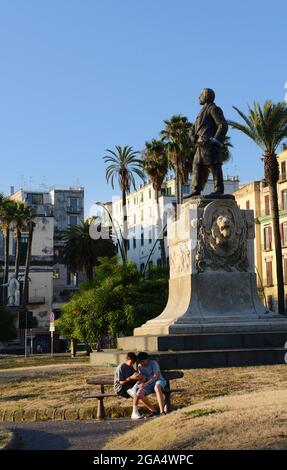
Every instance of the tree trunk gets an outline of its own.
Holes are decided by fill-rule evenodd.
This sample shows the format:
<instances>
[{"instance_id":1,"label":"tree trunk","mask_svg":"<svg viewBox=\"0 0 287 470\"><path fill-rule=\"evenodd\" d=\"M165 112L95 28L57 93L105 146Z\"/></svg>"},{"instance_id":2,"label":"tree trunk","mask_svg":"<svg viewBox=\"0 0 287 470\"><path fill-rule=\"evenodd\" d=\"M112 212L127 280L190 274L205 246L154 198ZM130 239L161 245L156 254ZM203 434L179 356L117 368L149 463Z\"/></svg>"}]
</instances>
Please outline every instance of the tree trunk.
<instances>
[{"instance_id":1,"label":"tree trunk","mask_svg":"<svg viewBox=\"0 0 287 470\"><path fill-rule=\"evenodd\" d=\"M21 235L21 230L17 229L16 236L16 248L15 265L15 277L18 278L20 261L20 253Z\"/></svg>"},{"instance_id":2,"label":"tree trunk","mask_svg":"<svg viewBox=\"0 0 287 470\"><path fill-rule=\"evenodd\" d=\"M29 274L31 258L32 245L33 235L34 224L33 222L29 224L28 232L29 231L27 247L26 259L25 268L24 280L22 296L22 306L26 306L28 302L28 292Z\"/></svg>"},{"instance_id":3,"label":"tree trunk","mask_svg":"<svg viewBox=\"0 0 287 470\"><path fill-rule=\"evenodd\" d=\"M3 279L3 284L7 283L8 282L9 270L9 243L10 241L9 236L10 234L9 225L5 227L3 235L4 235L4 258ZM7 305L7 288L3 288L3 305Z\"/></svg>"},{"instance_id":4,"label":"tree trunk","mask_svg":"<svg viewBox=\"0 0 287 470\"><path fill-rule=\"evenodd\" d=\"M176 172L175 180L176 192L176 217L178 216L179 212L179 205L183 204L182 203L182 185L180 179L180 177L177 170Z\"/></svg>"},{"instance_id":5,"label":"tree trunk","mask_svg":"<svg viewBox=\"0 0 287 470\"><path fill-rule=\"evenodd\" d=\"M122 200L123 218L123 236L124 240L123 241L123 245L125 254L125 256L127 252L128 238L128 232L127 215L126 196L126 191L124 190L122 190Z\"/></svg>"},{"instance_id":6,"label":"tree trunk","mask_svg":"<svg viewBox=\"0 0 287 470\"><path fill-rule=\"evenodd\" d=\"M94 277L94 267L92 265L88 265L86 269L86 274L87 278L89 281L93 281Z\"/></svg>"},{"instance_id":7,"label":"tree trunk","mask_svg":"<svg viewBox=\"0 0 287 470\"><path fill-rule=\"evenodd\" d=\"M277 196L277 184L269 185L271 211L274 243L275 251L277 283L278 307L278 313L284 315L285 313L285 309L284 280L283 275L282 254L279 219L278 194Z\"/></svg>"},{"instance_id":8,"label":"tree trunk","mask_svg":"<svg viewBox=\"0 0 287 470\"><path fill-rule=\"evenodd\" d=\"M272 223L276 263L277 285L278 307L278 313L284 315L285 313L284 285L281 242L279 218L278 196L277 191L277 184L279 177L279 165L275 154L264 154L264 174L266 182L269 188Z\"/></svg>"},{"instance_id":9,"label":"tree trunk","mask_svg":"<svg viewBox=\"0 0 287 470\"><path fill-rule=\"evenodd\" d=\"M71 339L70 343L71 357L75 357L76 355L76 341L73 339Z\"/></svg>"},{"instance_id":10,"label":"tree trunk","mask_svg":"<svg viewBox=\"0 0 287 470\"><path fill-rule=\"evenodd\" d=\"M157 224L158 230L157 237L159 237L160 246L161 256L162 266L165 266L166 264L166 258L165 245L164 234L162 233L163 227L162 220L160 212L159 202L159 198L158 191L156 191L156 195L157 215Z\"/></svg>"}]
</instances>

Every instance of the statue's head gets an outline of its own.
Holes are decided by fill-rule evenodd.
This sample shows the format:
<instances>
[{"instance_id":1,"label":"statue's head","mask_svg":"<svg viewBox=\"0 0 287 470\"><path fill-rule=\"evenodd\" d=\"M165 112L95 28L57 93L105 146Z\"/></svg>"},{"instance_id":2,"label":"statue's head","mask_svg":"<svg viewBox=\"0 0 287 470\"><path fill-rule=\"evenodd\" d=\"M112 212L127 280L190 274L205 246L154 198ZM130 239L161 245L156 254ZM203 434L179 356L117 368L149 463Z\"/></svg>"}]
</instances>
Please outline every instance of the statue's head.
<instances>
[{"instance_id":1,"label":"statue's head","mask_svg":"<svg viewBox=\"0 0 287 470\"><path fill-rule=\"evenodd\" d=\"M208 88L204 88L201 92L199 99L200 104L203 105L207 103L213 103L215 99L215 93L212 89Z\"/></svg>"}]
</instances>

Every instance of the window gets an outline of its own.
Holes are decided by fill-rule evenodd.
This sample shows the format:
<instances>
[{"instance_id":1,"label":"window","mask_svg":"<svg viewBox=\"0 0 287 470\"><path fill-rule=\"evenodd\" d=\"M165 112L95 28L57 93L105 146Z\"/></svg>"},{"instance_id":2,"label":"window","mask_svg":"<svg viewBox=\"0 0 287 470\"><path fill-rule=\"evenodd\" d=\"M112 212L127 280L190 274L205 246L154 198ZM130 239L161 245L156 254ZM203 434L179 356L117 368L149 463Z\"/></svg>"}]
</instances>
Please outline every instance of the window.
<instances>
[{"instance_id":1,"label":"window","mask_svg":"<svg viewBox=\"0 0 287 470\"><path fill-rule=\"evenodd\" d=\"M282 247L286 247L287 245L287 222L284 222L280 224L280 229L281 241Z\"/></svg>"},{"instance_id":2,"label":"window","mask_svg":"<svg viewBox=\"0 0 287 470\"><path fill-rule=\"evenodd\" d=\"M268 295L267 298L267 306L269 310L273 310L273 299L272 295Z\"/></svg>"},{"instance_id":3,"label":"window","mask_svg":"<svg viewBox=\"0 0 287 470\"><path fill-rule=\"evenodd\" d=\"M151 261L153 260L149 261L148 266L149 266L149 270L151 270L153 266L153 261Z\"/></svg>"},{"instance_id":4,"label":"window","mask_svg":"<svg viewBox=\"0 0 287 470\"><path fill-rule=\"evenodd\" d=\"M284 258L283 263L284 269L283 267L284 271L284 284L287 284L287 258Z\"/></svg>"},{"instance_id":5,"label":"window","mask_svg":"<svg viewBox=\"0 0 287 470\"><path fill-rule=\"evenodd\" d=\"M79 221L78 216L76 215L70 215L69 218L69 225L77 225Z\"/></svg>"},{"instance_id":6,"label":"window","mask_svg":"<svg viewBox=\"0 0 287 470\"><path fill-rule=\"evenodd\" d=\"M140 265L140 271L142 274L145 266L145 265L146 264L142 263Z\"/></svg>"},{"instance_id":7,"label":"window","mask_svg":"<svg viewBox=\"0 0 287 470\"><path fill-rule=\"evenodd\" d=\"M273 286L273 280L272 265L272 261L266 261L266 273L267 287L269 287Z\"/></svg>"},{"instance_id":8,"label":"window","mask_svg":"<svg viewBox=\"0 0 287 470\"><path fill-rule=\"evenodd\" d=\"M162 266L162 261L160 257L157 261L157 266L160 267Z\"/></svg>"},{"instance_id":9,"label":"window","mask_svg":"<svg viewBox=\"0 0 287 470\"><path fill-rule=\"evenodd\" d=\"M60 273L59 269L53 269L53 279L59 279L60 277Z\"/></svg>"},{"instance_id":10,"label":"window","mask_svg":"<svg viewBox=\"0 0 287 470\"><path fill-rule=\"evenodd\" d=\"M272 248L272 227L270 226L266 226L268 227L264 227L264 250L271 250Z\"/></svg>"},{"instance_id":11,"label":"window","mask_svg":"<svg viewBox=\"0 0 287 470\"><path fill-rule=\"evenodd\" d=\"M73 212L77 212L79 209L79 198L75 197L70 197L69 200L69 210Z\"/></svg>"},{"instance_id":12,"label":"window","mask_svg":"<svg viewBox=\"0 0 287 470\"><path fill-rule=\"evenodd\" d=\"M141 210L141 222L145 221L144 220L144 212L145 211Z\"/></svg>"},{"instance_id":13,"label":"window","mask_svg":"<svg viewBox=\"0 0 287 470\"><path fill-rule=\"evenodd\" d=\"M136 214L135 213L133 218L134 220L134 226L136 223Z\"/></svg>"},{"instance_id":14,"label":"window","mask_svg":"<svg viewBox=\"0 0 287 470\"><path fill-rule=\"evenodd\" d=\"M281 193L282 209L282 210L286 210L287 208L287 190L283 190Z\"/></svg>"},{"instance_id":15,"label":"window","mask_svg":"<svg viewBox=\"0 0 287 470\"><path fill-rule=\"evenodd\" d=\"M43 203L43 194L35 193L28 193L26 199L29 204L34 205L42 205Z\"/></svg>"},{"instance_id":16,"label":"window","mask_svg":"<svg viewBox=\"0 0 287 470\"><path fill-rule=\"evenodd\" d=\"M136 238L133 238L133 247L135 250L136 246Z\"/></svg>"},{"instance_id":17,"label":"window","mask_svg":"<svg viewBox=\"0 0 287 470\"><path fill-rule=\"evenodd\" d=\"M270 208L269 199L269 195L265 195L264 199L265 207L265 215L270 215Z\"/></svg>"},{"instance_id":18,"label":"window","mask_svg":"<svg viewBox=\"0 0 287 470\"><path fill-rule=\"evenodd\" d=\"M152 195L151 189L149 189L149 199L151 199Z\"/></svg>"},{"instance_id":19,"label":"window","mask_svg":"<svg viewBox=\"0 0 287 470\"><path fill-rule=\"evenodd\" d=\"M140 202L144 202L144 197L143 193L141 193L140 200Z\"/></svg>"},{"instance_id":20,"label":"window","mask_svg":"<svg viewBox=\"0 0 287 470\"><path fill-rule=\"evenodd\" d=\"M190 188L189 184L184 184L183 187L183 194L187 195L188 194L190 193ZM169 187L168 189L170 189Z\"/></svg>"},{"instance_id":21,"label":"window","mask_svg":"<svg viewBox=\"0 0 287 470\"><path fill-rule=\"evenodd\" d=\"M149 230L149 244L153 243L152 242L152 230Z\"/></svg>"},{"instance_id":22,"label":"window","mask_svg":"<svg viewBox=\"0 0 287 470\"><path fill-rule=\"evenodd\" d=\"M141 246L144 246L144 234L142 231L141 236Z\"/></svg>"},{"instance_id":23,"label":"window","mask_svg":"<svg viewBox=\"0 0 287 470\"><path fill-rule=\"evenodd\" d=\"M249 210L250 208L250 201L248 201L250 200L246 201L246 209Z\"/></svg>"},{"instance_id":24,"label":"window","mask_svg":"<svg viewBox=\"0 0 287 470\"><path fill-rule=\"evenodd\" d=\"M126 241L127 250L130 250L130 241L128 238Z\"/></svg>"},{"instance_id":25,"label":"window","mask_svg":"<svg viewBox=\"0 0 287 470\"><path fill-rule=\"evenodd\" d=\"M77 273L73 273L69 271L67 271L67 285L74 287L77 287L78 285L78 275Z\"/></svg>"},{"instance_id":26,"label":"window","mask_svg":"<svg viewBox=\"0 0 287 470\"><path fill-rule=\"evenodd\" d=\"M284 162L281 162L281 181L287 180L286 179L286 161L282 161Z\"/></svg>"}]
</instances>

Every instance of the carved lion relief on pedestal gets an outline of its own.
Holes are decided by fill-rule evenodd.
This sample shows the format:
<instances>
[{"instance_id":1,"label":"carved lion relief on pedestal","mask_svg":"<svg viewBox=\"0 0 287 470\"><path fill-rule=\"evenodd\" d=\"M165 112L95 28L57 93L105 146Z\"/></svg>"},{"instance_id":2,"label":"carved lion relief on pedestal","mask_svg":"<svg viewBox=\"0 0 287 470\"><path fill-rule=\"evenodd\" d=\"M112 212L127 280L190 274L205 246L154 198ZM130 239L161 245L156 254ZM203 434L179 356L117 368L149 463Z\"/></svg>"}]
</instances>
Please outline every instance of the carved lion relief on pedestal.
<instances>
[{"instance_id":1,"label":"carved lion relief on pedestal","mask_svg":"<svg viewBox=\"0 0 287 470\"><path fill-rule=\"evenodd\" d=\"M247 244L247 225L246 221L242 216L238 207L235 201L215 201L207 205L204 211L203 216L199 223L199 228L196 258L196 267L199 272L202 272L209 268L213 270L222 269L226 271L248 271Z\"/></svg>"}]
</instances>

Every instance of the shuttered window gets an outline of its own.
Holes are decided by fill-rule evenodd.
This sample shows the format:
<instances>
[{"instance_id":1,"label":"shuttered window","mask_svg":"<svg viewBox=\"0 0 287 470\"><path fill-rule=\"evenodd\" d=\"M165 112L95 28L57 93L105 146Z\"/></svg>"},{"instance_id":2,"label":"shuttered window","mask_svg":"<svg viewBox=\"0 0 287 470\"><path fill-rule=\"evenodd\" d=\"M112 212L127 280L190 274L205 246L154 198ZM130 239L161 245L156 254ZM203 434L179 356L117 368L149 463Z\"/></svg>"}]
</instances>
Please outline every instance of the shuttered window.
<instances>
[{"instance_id":1,"label":"shuttered window","mask_svg":"<svg viewBox=\"0 0 287 470\"><path fill-rule=\"evenodd\" d=\"M265 215L270 215L270 210L269 195L265 195L264 199L265 207Z\"/></svg>"},{"instance_id":2,"label":"shuttered window","mask_svg":"<svg viewBox=\"0 0 287 470\"><path fill-rule=\"evenodd\" d=\"M272 261L266 261L266 269L267 283L267 287L269 287L273 286L273 282L272 267Z\"/></svg>"},{"instance_id":3,"label":"shuttered window","mask_svg":"<svg viewBox=\"0 0 287 470\"><path fill-rule=\"evenodd\" d=\"M268 227L264 227L264 250L271 250L272 248L272 227L270 226L266 226Z\"/></svg>"}]
</instances>

